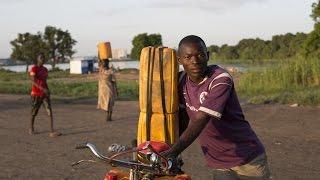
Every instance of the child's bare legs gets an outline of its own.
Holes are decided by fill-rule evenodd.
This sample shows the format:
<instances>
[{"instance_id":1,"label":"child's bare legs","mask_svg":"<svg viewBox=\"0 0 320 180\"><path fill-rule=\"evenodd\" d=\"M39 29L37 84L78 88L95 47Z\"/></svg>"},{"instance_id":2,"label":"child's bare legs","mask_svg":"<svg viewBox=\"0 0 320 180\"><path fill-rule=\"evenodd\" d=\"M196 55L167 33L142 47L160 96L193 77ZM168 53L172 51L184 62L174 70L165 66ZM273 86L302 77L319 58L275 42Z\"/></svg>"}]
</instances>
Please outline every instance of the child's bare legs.
<instances>
[{"instance_id":1,"label":"child's bare legs","mask_svg":"<svg viewBox=\"0 0 320 180\"><path fill-rule=\"evenodd\" d=\"M112 111L107 111L107 116L106 114L107 118L106 116L106 121L112 121L112 117L111 119L112 115Z\"/></svg>"},{"instance_id":2,"label":"child's bare legs","mask_svg":"<svg viewBox=\"0 0 320 180\"><path fill-rule=\"evenodd\" d=\"M34 124L35 116L32 115L30 121L30 127L28 132L31 136L32 135L35 133L34 128Z\"/></svg>"}]
</instances>

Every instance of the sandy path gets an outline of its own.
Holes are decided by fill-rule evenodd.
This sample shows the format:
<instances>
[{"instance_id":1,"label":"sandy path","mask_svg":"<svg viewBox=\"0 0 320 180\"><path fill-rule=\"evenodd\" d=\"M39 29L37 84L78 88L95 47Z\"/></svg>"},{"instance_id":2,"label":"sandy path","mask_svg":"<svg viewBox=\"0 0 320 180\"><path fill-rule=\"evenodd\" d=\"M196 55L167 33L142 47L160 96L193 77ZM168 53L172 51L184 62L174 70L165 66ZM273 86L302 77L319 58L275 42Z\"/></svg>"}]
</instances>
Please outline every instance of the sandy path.
<instances>
[{"instance_id":1,"label":"sandy path","mask_svg":"<svg viewBox=\"0 0 320 180\"><path fill-rule=\"evenodd\" d=\"M66 100L57 100L53 102L56 128L65 135L54 139L48 137L48 122L44 109L40 111L35 124L39 134L32 136L27 135L26 130L29 120L30 100L28 96L18 95L8 95L0 94L0 175L0 179L102 179L108 167L102 164L84 164L74 169L70 167L71 162L81 159L91 159L91 154L87 151L75 150L74 145L80 142L90 141L96 144L98 148L106 152L107 146L115 142L129 145L131 139L135 137L138 114L138 101L122 101L116 103L113 122L105 123L104 118L104 113L95 109L95 100L80 100L76 101ZM320 179L320 174L320 108L312 107L303 107L293 108L282 105L245 105L243 109L247 118L266 146L272 171L273 179ZM184 170L195 179L210 179L210 173L203 163L202 155L197 143L194 143L183 155L185 161Z\"/></svg>"}]
</instances>

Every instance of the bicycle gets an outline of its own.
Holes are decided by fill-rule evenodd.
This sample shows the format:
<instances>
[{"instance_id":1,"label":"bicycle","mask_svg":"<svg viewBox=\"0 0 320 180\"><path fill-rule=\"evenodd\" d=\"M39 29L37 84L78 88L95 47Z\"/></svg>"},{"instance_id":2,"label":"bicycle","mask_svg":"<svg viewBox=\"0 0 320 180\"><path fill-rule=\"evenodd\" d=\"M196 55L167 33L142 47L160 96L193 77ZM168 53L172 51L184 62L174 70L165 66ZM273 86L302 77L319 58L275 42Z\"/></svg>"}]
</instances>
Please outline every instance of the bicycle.
<instances>
[{"instance_id":1,"label":"bicycle","mask_svg":"<svg viewBox=\"0 0 320 180\"><path fill-rule=\"evenodd\" d=\"M182 161L178 159L168 159L160 155L161 151L166 150L170 148L167 144L160 142L148 141L136 147L133 147L129 149L122 149L122 151L116 153L109 157L105 156L99 152L94 144L87 142L76 146L76 149L85 149L89 148L94 155L100 160L105 163L107 163L114 167L121 167L125 168L130 169L129 173L122 172L114 169L106 173L105 180L125 180L123 179L132 180L184 180L188 180L191 178L184 174L181 170ZM115 158L124 155L129 153L133 153L133 158L129 161L118 159ZM81 160L72 164L73 167L84 162L97 162L93 160Z\"/></svg>"}]
</instances>

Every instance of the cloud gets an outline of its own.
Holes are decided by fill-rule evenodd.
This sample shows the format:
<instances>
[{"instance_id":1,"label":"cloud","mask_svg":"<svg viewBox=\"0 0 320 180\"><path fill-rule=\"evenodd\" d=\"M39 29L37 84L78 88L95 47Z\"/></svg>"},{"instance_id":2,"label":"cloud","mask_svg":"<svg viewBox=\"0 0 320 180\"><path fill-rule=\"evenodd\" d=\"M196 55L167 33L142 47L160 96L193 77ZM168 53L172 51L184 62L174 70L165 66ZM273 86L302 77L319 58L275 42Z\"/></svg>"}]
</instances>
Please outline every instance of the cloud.
<instances>
[{"instance_id":1,"label":"cloud","mask_svg":"<svg viewBox=\"0 0 320 180\"><path fill-rule=\"evenodd\" d=\"M28 0L0 0L0 2L2 5L7 4L12 4L23 3L27 1Z\"/></svg>"},{"instance_id":2,"label":"cloud","mask_svg":"<svg viewBox=\"0 0 320 180\"><path fill-rule=\"evenodd\" d=\"M99 15L102 15L108 17L109 17L120 14L124 12L126 12L126 8L121 8L113 7L115 8L100 9L95 12Z\"/></svg>"},{"instance_id":3,"label":"cloud","mask_svg":"<svg viewBox=\"0 0 320 180\"><path fill-rule=\"evenodd\" d=\"M168 0L150 0L149 3L149 7L156 8L182 8L199 9L207 11L218 11L227 9L232 8L236 8L248 3L257 2L255 3L264 2L268 0L174 0L176 1Z\"/></svg>"},{"instance_id":4,"label":"cloud","mask_svg":"<svg viewBox=\"0 0 320 180\"><path fill-rule=\"evenodd\" d=\"M130 29L135 28L141 26L141 24L125 24L121 25L113 26L113 28L120 29Z\"/></svg>"}]
</instances>

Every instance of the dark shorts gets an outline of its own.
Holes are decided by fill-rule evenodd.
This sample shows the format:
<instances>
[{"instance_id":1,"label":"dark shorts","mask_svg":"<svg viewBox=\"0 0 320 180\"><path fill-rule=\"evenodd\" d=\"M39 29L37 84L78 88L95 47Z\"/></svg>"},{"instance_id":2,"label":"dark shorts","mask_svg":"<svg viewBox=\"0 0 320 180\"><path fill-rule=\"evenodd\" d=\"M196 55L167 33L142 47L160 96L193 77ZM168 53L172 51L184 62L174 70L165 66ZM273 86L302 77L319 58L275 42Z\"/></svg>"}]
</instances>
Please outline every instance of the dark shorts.
<instances>
[{"instance_id":1,"label":"dark shorts","mask_svg":"<svg viewBox=\"0 0 320 180\"><path fill-rule=\"evenodd\" d=\"M32 108L31 112L32 116L36 116L42 104L43 104L44 107L49 116L53 115L52 114L51 104L50 97L32 96L31 97L32 104Z\"/></svg>"}]
</instances>

